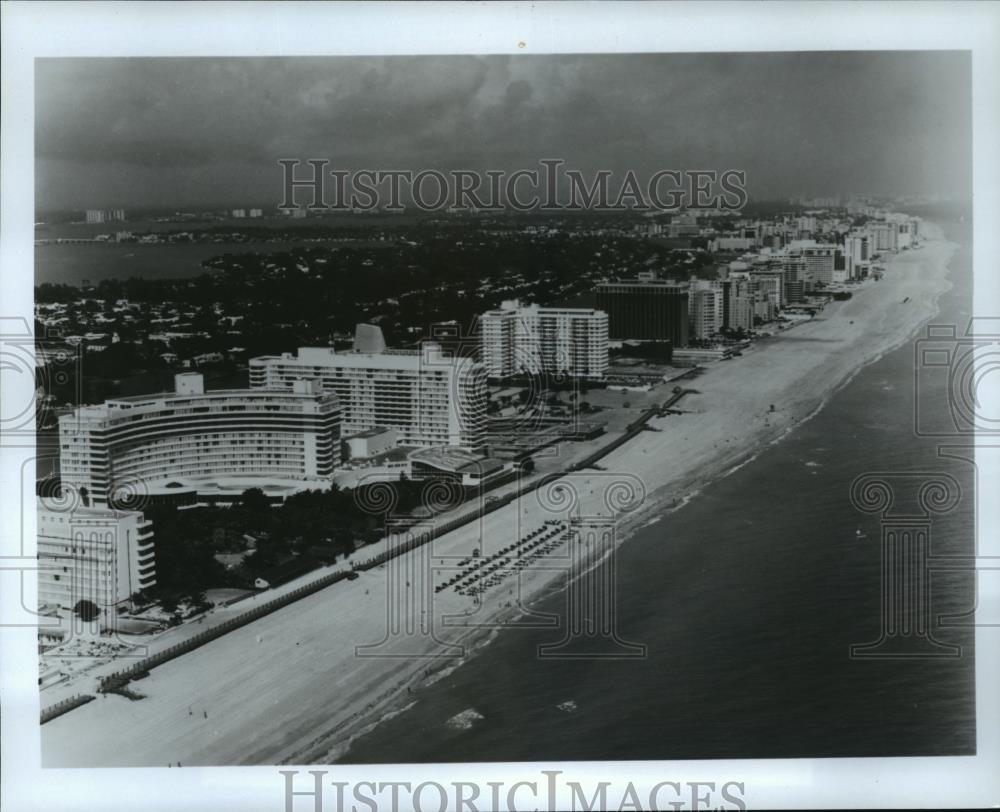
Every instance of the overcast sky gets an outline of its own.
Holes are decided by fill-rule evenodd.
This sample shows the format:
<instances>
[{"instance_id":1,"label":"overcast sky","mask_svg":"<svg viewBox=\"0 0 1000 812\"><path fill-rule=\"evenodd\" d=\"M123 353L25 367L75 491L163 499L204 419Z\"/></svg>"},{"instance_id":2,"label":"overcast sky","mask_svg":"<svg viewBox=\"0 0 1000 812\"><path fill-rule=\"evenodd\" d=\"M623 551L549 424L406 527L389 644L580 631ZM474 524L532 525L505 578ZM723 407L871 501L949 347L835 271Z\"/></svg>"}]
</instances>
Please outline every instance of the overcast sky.
<instances>
[{"instance_id":1,"label":"overcast sky","mask_svg":"<svg viewBox=\"0 0 1000 812\"><path fill-rule=\"evenodd\" d=\"M536 169L538 159L558 157L582 171L632 169L647 176L658 169L745 169L749 194L756 198L855 193L934 193L968 195L971 181L971 96L969 56L954 52L872 52L815 54L741 54L239 59L43 59L36 62L36 208L51 208L279 204L281 192L280 158L326 158L342 169Z\"/></svg>"}]
</instances>

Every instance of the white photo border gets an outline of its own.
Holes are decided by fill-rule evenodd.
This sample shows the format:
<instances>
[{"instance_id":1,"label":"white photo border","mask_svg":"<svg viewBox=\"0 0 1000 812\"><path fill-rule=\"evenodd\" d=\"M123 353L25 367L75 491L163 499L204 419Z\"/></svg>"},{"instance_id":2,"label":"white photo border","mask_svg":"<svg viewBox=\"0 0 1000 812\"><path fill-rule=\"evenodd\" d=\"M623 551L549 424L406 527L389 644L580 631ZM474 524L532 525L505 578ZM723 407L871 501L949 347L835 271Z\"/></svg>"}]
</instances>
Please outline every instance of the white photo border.
<instances>
[{"instance_id":1,"label":"white photo border","mask_svg":"<svg viewBox=\"0 0 1000 812\"><path fill-rule=\"evenodd\" d=\"M135 2L53 3L2 3L2 213L0 217L0 285L3 316L24 316L30 326L33 312L34 58L70 56L227 56L659 52L909 50L972 50L974 129L975 313L986 316L1000 312L999 244L995 224L1000 222L1000 5L993 3L906 2L672 3L272 3L268 2L146 3ZM538 781L545 769L562 769L561 780L605 780L648 787L660 781L744 782L748 808L980 807L1000 804L1000 629L979 627L975 635L978 749L976 757L750 760L585 763L325 766L328 781ZM200 810L267 812L285 809L284 782L276 767L41 770L35 630L3 627L0 631L2 806L5 810ZM0 517L4 557L33 556L34 495L21 496L20 469L34 448L3 445L0 472ZM1000 479L982 463L979 475L979 540L1000 555L1000 506L985 490ZM5 619L17 611L10 572L0 572L0 611ZM22 402L32 381L5 381L4 404ZM22 515L30 547L20 550ZM998 601L997 594L980 594L980 604ZM312 809L310 799L300 799L294 809Z\"/></svg>"}]
</instances>

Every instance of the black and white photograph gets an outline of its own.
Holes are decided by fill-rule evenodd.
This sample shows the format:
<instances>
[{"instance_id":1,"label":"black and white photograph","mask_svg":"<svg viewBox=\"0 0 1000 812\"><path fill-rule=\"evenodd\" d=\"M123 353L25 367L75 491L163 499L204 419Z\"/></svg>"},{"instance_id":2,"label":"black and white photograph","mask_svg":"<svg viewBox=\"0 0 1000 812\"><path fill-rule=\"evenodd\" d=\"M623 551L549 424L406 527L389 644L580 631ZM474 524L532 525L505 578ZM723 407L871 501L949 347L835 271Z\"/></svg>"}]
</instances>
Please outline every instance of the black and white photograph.
<instances>
[{"instance_id":1,"label":"black and white photograph","mask_svg":"<svg viewBox=\"0 0 1000 812\"><path fill-rule=\"evenodd\" d=\"M945 4L759 4L762 30L789 21L779 47L706 19L684 23L680 4L619 4L650 47L594 46L601 32L573 41L542 15L613 17L613 4L504 4L291 4L287 16L321 42L333 19L366 34L360 45L299 46L267 33L276 4L227 4L248 27L169 50L154 32L190 14L192 31L211 9L170 4L50 4L54 15L145 31L136 42L63 51L44 40L39 14L5 3L5 52L13 23L39 41L4 65L3 457L4 751L35 763L33 788L4 789L14 811L49 781L155 774L157 788L128 809L733 809L780 806L996 805L1000 789L981 761L996 755L1000 556L995 519L1000 322L995 257L996 141L1000 5L956 5L952 35ZM218 768L267 768L258 804L169 793L170 781L211 785ZM423 44L401 21L420 12L428 24L466 26L462 49ZM798 772L801 796L755 795L769 762ZM478 12L508 19L513 38L476 41ZM117 808L97 788L64 808ZM666 33L673 18L700 34L686 46ZM826 15L849 33L816 46ZM878 27L893 12L914 39ZM13 132L29 151L10 172ZM507 779L488 780L485 764L511 764ZM844 797L808 785L837 776ZM854 9L870 36L850 38ZM726 765L711 773L676 765Z\"/></svg>"}]
</instances>

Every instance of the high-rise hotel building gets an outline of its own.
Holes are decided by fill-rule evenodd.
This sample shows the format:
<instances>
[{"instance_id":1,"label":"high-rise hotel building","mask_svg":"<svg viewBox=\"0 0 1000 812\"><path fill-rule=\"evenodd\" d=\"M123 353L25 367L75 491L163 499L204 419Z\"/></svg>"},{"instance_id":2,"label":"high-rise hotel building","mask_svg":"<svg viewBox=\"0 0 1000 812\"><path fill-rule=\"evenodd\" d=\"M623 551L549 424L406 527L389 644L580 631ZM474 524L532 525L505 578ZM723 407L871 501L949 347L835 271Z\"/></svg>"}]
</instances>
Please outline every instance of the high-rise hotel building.
<instances>
[{"instance_id":1,"label":"high-rise hotel building","mask_svg":"<svg viewBox=\"0 0 1000 812\"><path fill-rule=\"evenodd\" d=\"M721 331L724 325L724 295L721 281L696 279L690 282L688 299L690 332L691 338L705 341Z\"/></svg>"},{"instance_id":2,"label":"high-rise hotel building","mask_svg":"<svg viewBox=\"0 0 1000 812\"><path fill-rule=\"evenodd\" d=\"M754 325L754 287L747 272L738 274L730 274L729 278L722 282L724 318L724 327L731 330L739 330L750 331Z\"/></svg>"},{"instance_id":3,"label":"high-rise hotel building","mask_svg":"<svg viewBox=\"0 0 1000 812\"><path fill-rule=\"evenodd\" d=\"M59 419L61 484L75 488L85 503L105 505L127 497L140 500L146 496L166 495L192 489L199 492L241 492L244 488L261 487L265 492L280 495L306 487L320 487L330 479L339 460L341 409L335 396L322 393L314 383L302 380L287 390L229 390L205 391L201 374L187 373L175 376L175 392L107 400L103 405L82 407Z\"/></svg>"},{"instance_id":4,"label":"high-rise hotel building","mask_svg":"<svg viewBox=\"0 0 1000 812\"><path fill-rule=\"evenodd\" d=\"M602 310L583 308L542 307L538 305L523 305L516 300L502 302L500 308L482 314L479 324L482 361L490 377L498 378L545 373L598 380L603 379L608 367L608 315Z\"/></svg>"},{"instance_id":5,"label":"high-rise hotel building","mask_svg":"<svg viewBox=\"0 0 1000 812\"><path fill-rule=\"evenodd\" d=\"M834 280L835 260L840 248L835 245L818 244L803 246L797 250L804 262L805 270L804 280L809 288L809 283L829 286Z\"/></svg>"},{"instance_id":6,"label":"high-rise hotel building","mask_svg":"<svg viewBox=\"0 0 1000 812\"><path fill-rule=\"evenodd\" d=\"M858 279L866 274L870 265L871 253L870 248L871 244L867 235L860 233L853 233L846 236L844 242L844 252L847 264L849 278Z\"/></svg>"},{"instance_id":7,"label":"high-rise hotel building","mask_svg":"<svg viewBox=\"0 0 1000 812\"><path fill-rule=\"evenodd\" d=\"M40 499L37 511L38 605L66 612L73 611L81 600L92 602L106 619L113 608L126 601L137 592L154 586L156 582L152 524L139 511L122 511L105 508L85 507L80 504L65 504L61 501Z\"/></svg>"},{"instance_id":8,"label":"high-rise hotel building","mask_svg":"<svg viewBox=\"0 0 1000 812\"><path fill-rule=\"evenodd\" d=\"M688 286L641 275L637 279L601 283L595 288L597 307L608 314L608 335L611 340L623 339L670 341L674 347L686 347L689 339L689 291Z\"/></svg>"},{"instance_id":9,"label":"high-rise hotel building","mask_svg":"<svg viewBox=\"0 0 1000 812\"><path fill-rule=\"evenodd\" d=\"M317 380L324 392L335 393L343 409L343 436L348 437L379 427L396 429L396 445L419 447L455 446L478 451L485 443L486 417L486 373L481 364L471 358L451 356L436 343L425 342L419 351L387 350L380 330L370 325L359 325L353 350L339 353L330 348L301 347L297 355L261 356L250 360L250 384L252 388L280 389L290 387L299 379Z\"/></svg>"}]
</instances>

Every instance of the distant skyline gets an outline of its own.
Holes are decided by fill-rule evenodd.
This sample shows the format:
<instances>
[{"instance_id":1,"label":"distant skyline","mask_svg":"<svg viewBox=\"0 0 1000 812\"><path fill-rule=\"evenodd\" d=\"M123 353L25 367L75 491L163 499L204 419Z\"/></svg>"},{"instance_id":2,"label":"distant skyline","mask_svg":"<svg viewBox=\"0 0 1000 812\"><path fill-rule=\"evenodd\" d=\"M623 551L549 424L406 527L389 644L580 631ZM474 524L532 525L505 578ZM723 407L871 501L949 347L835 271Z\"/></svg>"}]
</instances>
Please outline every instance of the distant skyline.
<instances>
[{"instance_id":1,"label":"distant skyline","mask_svg":"<svg viewBox=\"0 0 1000 812\"><path fill-rule=\"evenodd\" d=\"M586 172L605 169L648 176L660 169L744 169L752 199L852 194L937 194L961 198L971 193L971 60L968 51L904 52L553 55L287 58L45 59L36 60L36 210L122 207L279 205L282 191L279 158L329 158L333 169L534 169L542 158L559 158Z\"/></svg>"}]
</instances>

